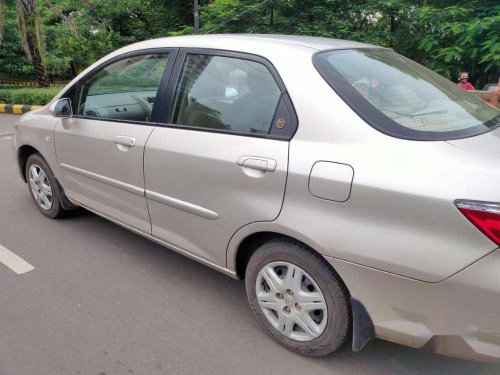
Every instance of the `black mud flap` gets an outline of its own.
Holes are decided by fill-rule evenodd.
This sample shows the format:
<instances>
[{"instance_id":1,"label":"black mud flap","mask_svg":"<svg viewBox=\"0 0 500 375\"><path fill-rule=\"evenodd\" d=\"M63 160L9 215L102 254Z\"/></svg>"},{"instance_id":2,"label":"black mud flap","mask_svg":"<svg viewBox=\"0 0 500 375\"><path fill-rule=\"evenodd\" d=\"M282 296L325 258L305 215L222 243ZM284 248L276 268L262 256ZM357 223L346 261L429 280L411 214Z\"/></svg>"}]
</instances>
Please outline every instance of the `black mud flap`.
<instances>
[{"instance_id":1,"label":"black mud flap","mask_svg":"<svg viewBox=\"0 0 500 375\"><path fill-rule=\"evenodd\" d=\"M351 297L351 303L353 319L353 332L352 349L354 352L361 351L366 345L370 341L375 338L374 326L372 320L363 304L359 301Z\"/></svg>"},{"instance_id":2,"label":"black mud flap","mask_svg":"<svg viewBox=\"0 0 500 375\"><path fill-rule=\"evenodd\" d=\"M77 208L77 206L74 206L68 199L65 194L64 190L58 180L56 178L57 187L59 194L60 198L60 202L63 209L68 211L73 210Z\"/></svg>"}]
</instances>

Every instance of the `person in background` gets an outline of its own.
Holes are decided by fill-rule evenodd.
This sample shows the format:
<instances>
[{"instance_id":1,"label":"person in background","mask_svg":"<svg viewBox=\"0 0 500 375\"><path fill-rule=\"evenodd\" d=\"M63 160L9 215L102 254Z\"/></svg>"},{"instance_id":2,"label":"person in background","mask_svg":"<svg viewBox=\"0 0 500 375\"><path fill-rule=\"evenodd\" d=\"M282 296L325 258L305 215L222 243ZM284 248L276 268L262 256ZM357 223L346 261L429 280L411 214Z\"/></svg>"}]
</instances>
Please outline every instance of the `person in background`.
<instances>
[{"instance_id":1,"label":"person in background","mask_svg":"<svg viewBox=\"0 0 500 375\"><path fill-rule=\"evenodd\" d=\"M469 82L468 81L468 72L461 72L458 77L459 81L457 84L460 87L466 90L470 91L475 90L474 86Z\"/></svg>"}]
</instances>

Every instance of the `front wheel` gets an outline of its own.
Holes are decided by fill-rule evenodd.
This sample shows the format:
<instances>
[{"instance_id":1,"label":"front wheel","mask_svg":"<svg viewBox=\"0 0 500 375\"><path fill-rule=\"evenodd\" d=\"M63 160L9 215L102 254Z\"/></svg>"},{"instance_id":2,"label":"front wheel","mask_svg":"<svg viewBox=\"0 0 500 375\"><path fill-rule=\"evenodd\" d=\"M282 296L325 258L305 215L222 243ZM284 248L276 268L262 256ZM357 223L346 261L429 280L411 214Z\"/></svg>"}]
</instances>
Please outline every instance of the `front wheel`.
<instances>
[{"instance_id":1,"label":"front wheel","mask_svg":"<svg viewBox=\"0 0 500 375\"><path fill-rule=\"evenodd\" d=\"M351 333L351 314L348 291L340 278L323 258L299 242L287 239L277 239L263 244L252 256L247 267L245 279L247 294L251 308L257 320L274 339L289 349L305 355L320 356L328 354L338 349L347 339Z\"/></svg>"},{"instance_id":2,"label":"front wheel","mask_svg":"<svg viewBox=\"0 0 500 375\"><path fill-rule=\"evenodd\" d=\"M59 217L65 213L65 211L61 205L59 192L57 182L50 168L47 163L40 154L35 153L28 158L25 171L30 193L39 210L46 216L53 218Z\"/></svg>"}]
</instances>

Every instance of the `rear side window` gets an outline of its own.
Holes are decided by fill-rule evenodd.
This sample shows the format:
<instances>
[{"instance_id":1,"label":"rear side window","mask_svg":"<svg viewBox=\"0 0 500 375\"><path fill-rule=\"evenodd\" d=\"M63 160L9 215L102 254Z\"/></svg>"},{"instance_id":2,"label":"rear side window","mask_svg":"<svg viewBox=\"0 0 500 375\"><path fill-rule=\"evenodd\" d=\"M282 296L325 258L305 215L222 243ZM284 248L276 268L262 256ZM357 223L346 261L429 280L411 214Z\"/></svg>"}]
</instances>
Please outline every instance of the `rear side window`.
<instances>
[{"instance_id":1,"label":"rear side window","mask_svg":"<svg viewBox=\"0 0 500 375\"><path fill-rule=\"evenodd\" d=\"M171 123L181 125L201 128L225 130L239 133L262 134L268 134L272 125L274 116L281 96L281 91L273 76L266 66L257 62L238 58L197 54L187 54L174 99Z\"/></svg>"},{"instance_id":2,"label":"rear side window","mask_svg":"<svg viewBox=\"0 0 500 375\"><path fill-rule=\"evenodd\" d=\"M379 49L356 49L321 52L315 56L314 65L334 90L367 122L384 133L401 138L420 140L445 140L469 137L486 132L500 125L500 115L497 109L446 79L416 63L390 50L378 48Z\"/></svg>"},{"instance_id":3,"label":"rear side window","mask_svg":"<svg viewBox=\"0 0 500 375\"><path fill-rule=\"evenodd\" d=\"M76 114L85 117L131 121L149 122L157 93L168 59L168 54L147 54L123 58L99 70L84 81L81 85L77 99Z\"/></svg>"}]
</instances>

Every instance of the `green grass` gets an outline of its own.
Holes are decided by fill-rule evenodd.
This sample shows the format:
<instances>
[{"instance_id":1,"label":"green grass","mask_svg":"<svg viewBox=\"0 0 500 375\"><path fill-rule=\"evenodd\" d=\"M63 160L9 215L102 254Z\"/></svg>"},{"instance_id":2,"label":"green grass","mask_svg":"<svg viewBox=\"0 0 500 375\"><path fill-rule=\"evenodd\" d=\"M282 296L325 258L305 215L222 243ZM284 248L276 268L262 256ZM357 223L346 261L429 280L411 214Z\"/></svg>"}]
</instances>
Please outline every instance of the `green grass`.
<instances>
[{"instance_id":1,"label":"green grass","mask_svg":"<svg viewBox=\"0 0 500 375\"><path fill-rule=\"evenodd\" d=\"M0 85L0 103L9 104L38 105L45 105L61 90L63 86L52 86L47 88L27 87L10 86L6 85Z\"/></svg>"}]
</instances>

